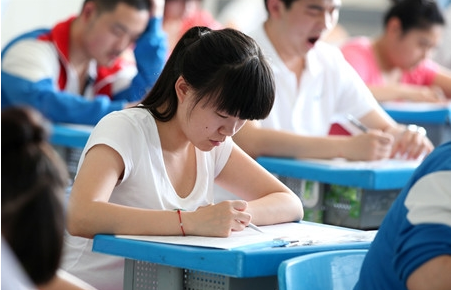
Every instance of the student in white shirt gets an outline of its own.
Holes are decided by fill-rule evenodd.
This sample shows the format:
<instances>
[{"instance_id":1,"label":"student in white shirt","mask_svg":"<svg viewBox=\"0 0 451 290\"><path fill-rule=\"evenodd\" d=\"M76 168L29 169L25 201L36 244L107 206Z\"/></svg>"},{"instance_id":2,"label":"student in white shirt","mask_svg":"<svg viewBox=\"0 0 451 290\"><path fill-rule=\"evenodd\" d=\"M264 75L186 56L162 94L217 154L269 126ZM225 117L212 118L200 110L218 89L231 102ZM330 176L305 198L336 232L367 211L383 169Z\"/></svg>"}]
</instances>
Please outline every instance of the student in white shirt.
<instances>
[{"instance_id":1,"label":"student in white shirt","mask_svg":"<svg viewBox=\"0 0 451 290\"><path fill-rule=\"evenodd\" d=\"M256 157L263 155L302 158L327 158L342 157L352 160L375 160L397 156L414 159L431 152L433 146L429 139L419 130L409 130L407 126L398 124L383 111L361 79L345 60L338 48L320 41L323 34L336 26L341 0L264 0L268 13L268 18L258 30L250 34L259 44L269 60L275 76L276 84L276 95L274 107L266 120L246 123L242 130L234 136L235 142L251 156ZM345 136L328 136L331 124L338 122L351 131L354 127L345 120L349 113L369 128L368 132Z\"/></svg>"},{"instance_id":2,"label":"student in white shirt","mask_svg":"<svg viewBox=\"0 0 451 290\"><path fill-rule=\"evenodd\" d=\"M261 119L269 115L274 99L274 84L272 72L257 44L251 38L236 30L228 29L214 31L204 27L193 27L180 39L155 85L140 106L109 114L95 126L83 152L68 205L68 229L72 236L67 235L64 269L101 289L122 289L124 259L92 252L92 238L98 233L144 235L193 235L227 237L234 231L242 231L251 221L258 226L300 220L303 215L302 203L295 194L235 145L230 137L234 135L248 119ZM230 200L215 204L214 182L237 195L242 200Z\"/></svg>"}]
</instances>

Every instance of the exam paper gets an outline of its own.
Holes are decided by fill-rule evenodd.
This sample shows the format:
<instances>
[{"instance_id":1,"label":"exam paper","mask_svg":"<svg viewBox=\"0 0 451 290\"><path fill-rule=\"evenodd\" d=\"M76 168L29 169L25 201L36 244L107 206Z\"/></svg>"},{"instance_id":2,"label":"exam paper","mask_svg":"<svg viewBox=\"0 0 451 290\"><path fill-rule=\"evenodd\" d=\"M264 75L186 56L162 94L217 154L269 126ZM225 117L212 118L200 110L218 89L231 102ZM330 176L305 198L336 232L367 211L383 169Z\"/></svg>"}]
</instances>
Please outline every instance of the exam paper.
<instances>
[{"instance_id":1,"label":"exam paper","mask_svg":"<svg viewBox=\"0 0 451 290\"><path fill-rule=\"evenodd\" d=\"M364 231L307 222L297 222L266 226L259 226L263 233L258 232L250 228L247 228L240 232L233 232L231 236L226 238L191 236L145 236L117 235L116 237L121 238L153 242L203 247L224 249L255 248L255 249L267 247L288 246L301 246L340 243L361 242L371 242L377 231Z\"/></svg>"},{"instance_id":2,"label":"exam paper","mask_svg":"<svg viewBox=\"0 0 451 290\"><path fill-rule=\"evenodd\" d=\"M342 158L335 158L331 159L302 159L303 161L335 167L353 169L372 169L383 168L387 169L394 168L416 168L421 163L421 159L412 160L408 160L399 158L387 159L371 161L350 161L346 159Z\"/></svg>"},{"instance_id":3,"label":"exam paper","mask_svg":"<svg viewBox=\"0 0 451 290\"><path fill-rule=\"evenodd\" d=\"M385 109L392 110L407 111L412 112L425 112L438 110L442 110L442 109L451 107L451 101L444 103L421 102L414 102L394 101L388 101L382 103L382 107Z\"/></svg>"}]
</instances>

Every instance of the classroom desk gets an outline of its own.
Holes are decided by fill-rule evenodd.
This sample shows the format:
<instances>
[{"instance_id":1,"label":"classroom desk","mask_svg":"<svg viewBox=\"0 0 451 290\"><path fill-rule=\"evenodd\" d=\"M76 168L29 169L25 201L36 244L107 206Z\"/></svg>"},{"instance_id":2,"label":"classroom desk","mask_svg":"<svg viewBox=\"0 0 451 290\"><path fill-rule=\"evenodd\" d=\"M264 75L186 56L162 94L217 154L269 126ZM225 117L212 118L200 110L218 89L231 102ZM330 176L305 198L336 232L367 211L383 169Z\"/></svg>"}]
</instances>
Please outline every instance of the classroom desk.
<instances>
[{"instance_id":1,"label":"classroom desk","mask_svg":"<svg viewBox=\"0 0 451 290\"><path fill-rule=\"evenodd\" d=\"M315 252L345 249L369 249L370 242L366 241L360 242L348 242L325 245L316 245L289 247L275 247L232 249L228 250L200 247L168 244L119 238L112 235L96 235L93 244L93 251L125 258L124 281L124 289L151 289L160 290L183 289L198 290L202 289L233 290L247 289L272 290L277 289L277 269L281 262L289 258ZM327 225L313 224L319 227L333 227ZM343 229L350 232L356 230L348 229Z\"/></svg>"},{"instance_id":2,"label":"classroom desk","mask_svg":"<svg viewBox=\"0 0 451 290\"><path fill-rule=\"evenodd\" d=\"M382 106L387 113L395 120L400 123L407 124L415 124L424 127L427 131L427 135L434 145L437 146L451 140L451 102L447 105L441 105L426 103L413 103L391 102L382 103Z\"/></svg>"},{"instance_id":3,"label":"classroom desk","mask_svg":"<svg viewBox=\"0 0 451 290\"><path fill-rule=\"evenodd\" d=\"M316 160L305 160L285 158L269 157L259 157L256 161L272 173L283 176L318 181L324 183L357 187L372 190L378 190L397 189L403 187L406 183L415 169L415 166L410 162L395 161L386 163L382 162L375 162L371 163L363 162L350 162L338 163Z\"/></svg>"},{"instance_id":4,"label":"classroom desk","mask_svg":"<svg viewBox=\"0 0 451 290\"><path fill-rule=\"evenodd\" d=\"M84 148L87 141L93 128L92 126L79 125L71 124L53 124L50 139L51 144L65 147L74 148Z\"/></svg>"},{"instance_id":5,"label":"classroom desk","mask_svg":"<svg viewBox=\"0 0 451 290\"><path fill-rule=\"evenodd\" d=\"M63 124L55 123L57 124L52 124L52 126L50 138L50 142L61 157L67 165L68 171L71 178L73 180L76 174L79 159L82 151L88 139L93 128L93 126L82 125L74 124Z\"/></svg>"},{"instance_id":6,"label":"classroom desk","mask_svg":"<svg viewBox=\"0 0 451 290\"><path fill-rule=\"evenodd\" d=\"M282 181L300 196L303 201L307 220L322 222L335 225L361 229L374 229L378 228L390 206L399 193L400 189L404 186L411 176L419 162L396 160L390 160L371 162L358 162L315 160L305 160L269 157L260 157L256 160L270 172L277 175ZM315 198L316 203L311 204L308 200L303 200L303 189L299 189L300 180L307 180L319 183L319 188ZM332 185L339 185L354 188L356 198L350 199L330 194ZM312 218L307 217L311 214Z\"/></svg>"}]
</instances>

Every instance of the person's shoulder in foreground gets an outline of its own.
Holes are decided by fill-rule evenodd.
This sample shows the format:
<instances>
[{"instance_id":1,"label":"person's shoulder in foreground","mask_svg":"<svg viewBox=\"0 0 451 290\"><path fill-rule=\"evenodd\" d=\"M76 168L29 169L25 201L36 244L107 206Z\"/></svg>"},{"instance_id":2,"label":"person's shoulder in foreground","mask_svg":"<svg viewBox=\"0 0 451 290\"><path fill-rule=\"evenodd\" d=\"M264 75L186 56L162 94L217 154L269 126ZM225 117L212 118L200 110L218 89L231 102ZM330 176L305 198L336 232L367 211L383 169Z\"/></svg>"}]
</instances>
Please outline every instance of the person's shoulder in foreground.
<instances>
[{"instance_id":1,"label":"person's shoulder in foreground","mask_svg":"<svg viewBox=\"0 0 451 290\"><path fill-rule=\"evenodd\" d=\"M451 141L436 148L422 163L417 169L408 183L392 206L380 227L376 236L363 263L359 280L355 288L368 290L375 289L426 289L430 290L439 289L450 289L451 285L451 164Z\"/></svg>"},{"instance_id":2,"label":"person's shoulder in foreground","mask_svg":"<svg viewBox=\"0 0 451 290\"><path fill-rule=\"evenodd\" d=\"M166 38L161 26L162 9L157 9L156 4L162 0L85 0L79 14L54 25L51 29L41 29L25 33L15 38L2 49L1 71L2 83L1 91L2 95L1 102L2 108L17 105L26 105L34 107L52 122L94 124L108 113L133 105L142 98L146 91L152 87L162 68L166 59Z\"/></svg>"}]
</instances>

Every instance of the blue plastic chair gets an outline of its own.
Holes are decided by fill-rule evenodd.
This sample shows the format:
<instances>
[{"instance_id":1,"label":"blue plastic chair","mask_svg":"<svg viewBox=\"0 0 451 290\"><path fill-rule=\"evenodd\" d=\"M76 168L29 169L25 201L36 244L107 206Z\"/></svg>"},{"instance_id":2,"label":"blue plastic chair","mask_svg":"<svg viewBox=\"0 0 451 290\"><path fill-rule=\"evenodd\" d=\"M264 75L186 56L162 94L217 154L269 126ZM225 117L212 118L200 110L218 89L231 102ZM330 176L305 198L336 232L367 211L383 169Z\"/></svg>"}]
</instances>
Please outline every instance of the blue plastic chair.
<instances>
[{"instance_id":1,"label":"blue plastic chair","mask_svg":"<svg viewBox=\"0 0 451 290\"><path fill-rule=\"evenodd\" d=\"M365 249L361 250L345 250L329 251L310 254L305 255L289 259L281 263L278 269L278 278L279 290L300 290L304 289L337 290L352 290L358 280L362 263L365 256L368 250Z\"/></svg>"}]
</instances>

